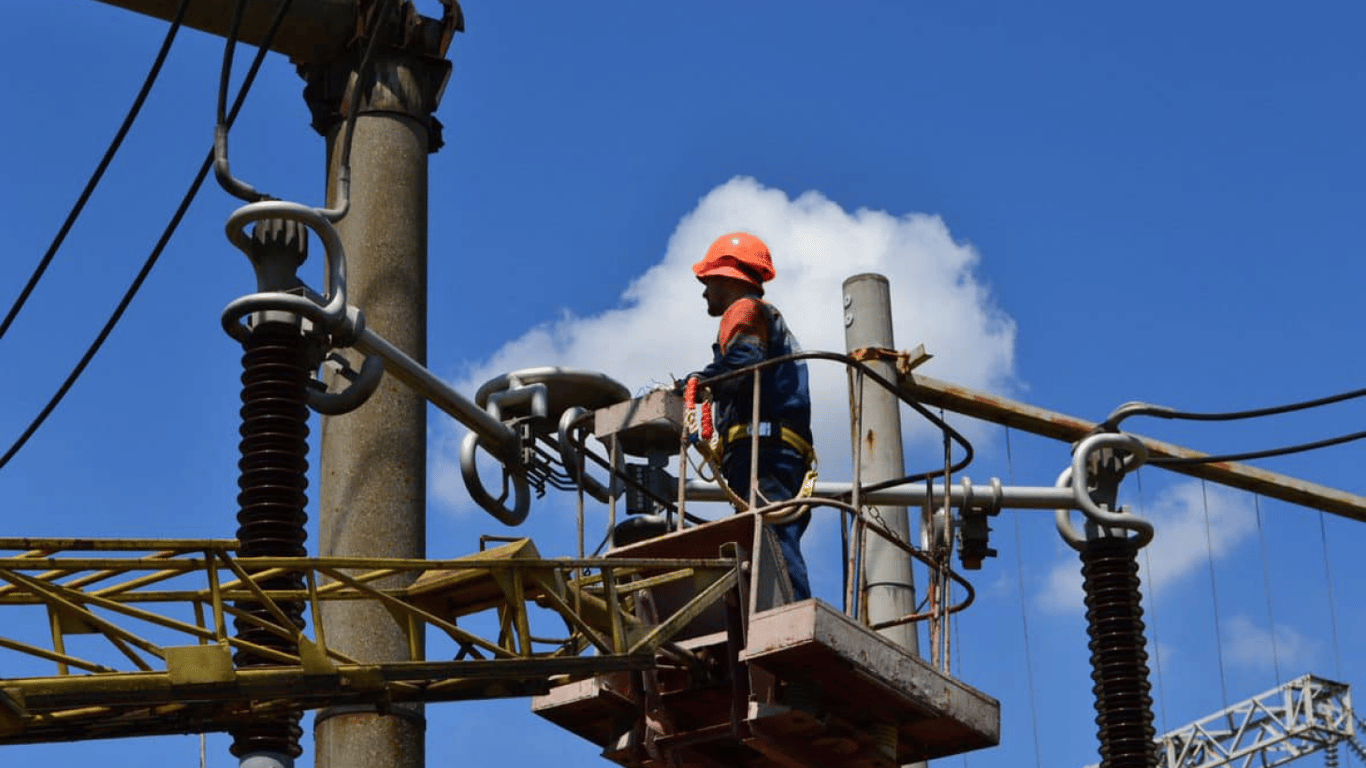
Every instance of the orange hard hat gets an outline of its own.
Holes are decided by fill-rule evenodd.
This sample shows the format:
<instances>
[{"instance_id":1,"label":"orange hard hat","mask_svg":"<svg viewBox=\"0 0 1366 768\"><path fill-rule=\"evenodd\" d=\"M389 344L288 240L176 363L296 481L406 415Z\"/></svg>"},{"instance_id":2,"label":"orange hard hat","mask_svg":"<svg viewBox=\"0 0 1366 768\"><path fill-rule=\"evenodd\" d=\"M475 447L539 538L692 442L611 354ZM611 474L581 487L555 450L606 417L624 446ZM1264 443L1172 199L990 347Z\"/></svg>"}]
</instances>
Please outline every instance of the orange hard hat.
<instances>
[{"instance_id":1,"label":"orange hard hat","mask_svg":"<svg viewBox=\"0 0 1366 768\"><path fill-rule=\"evenodd\" d=\"M694 264L692 268L699 279L711 276L724 276L739 279L762 288L762 283L774 278L776 274L768 247L757 236L744 232L734 232L722 236L712 243L702 261Z\"/></svg>"}]
</instances>

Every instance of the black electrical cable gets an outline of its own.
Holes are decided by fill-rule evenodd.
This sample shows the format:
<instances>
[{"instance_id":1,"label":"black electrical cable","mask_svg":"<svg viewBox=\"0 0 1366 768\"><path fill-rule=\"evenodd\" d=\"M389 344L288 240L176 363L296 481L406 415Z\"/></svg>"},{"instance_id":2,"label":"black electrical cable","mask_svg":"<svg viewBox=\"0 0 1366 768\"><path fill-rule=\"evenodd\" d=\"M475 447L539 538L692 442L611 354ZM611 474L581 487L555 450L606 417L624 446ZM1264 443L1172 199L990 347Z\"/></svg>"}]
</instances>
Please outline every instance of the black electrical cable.
<instances>
[{"instance_id":1,"label":"black electrical cable","mask_svg":"<svg viewBox=\"0 0 1366 768\"><path fill-rule=\"evenodd\" d=\"M214 170L217 181L226 192L248 203L272 199L270 195L257 190L249 184L233 176L229 166L228 138L230 123L225 120L226 101L235 49L246 4L245 0L236 0L220 68L214 146ZM345 124L345 135L340 153L336 183L338 204L334 210L324 212L334 221L345 213L349 205L350 158L356 119L359 113L359 90L364 87L371 72L373 56L385 22L389 17L389 5L381 1L381 5L375 7L370 17L373 25L352 86L355 90L342 99L342 103L352 105ZM283 18L283 12L276 18Z\"/></svg>"},{"instance_id":2,"label":"black electrical cable","mask_svg":"<svg viewBox=\"0 0 1366 768\"><path fill-rule=\"evenodd\" d=\"M1175 466L1244 461L1299 453L1337 445L1366 438L1366 431L1362 431L1327 439L1285 447L1244 453L1185 458L1167 457L1150 458L1147 463L1159 466Z\"/></svg>"},{"instance_id":3,"label":"black electrical cable","mask_svg":"<svg viewBox=\"0 0 1366 768\"><path fill-rule=\"evenodd\" d=\"M1118 408L1099 426L1109 431L1117 430L1119 423L1131 416L1149 416L1167 419L1201 421L1225 421L1264 417L1329 405L1351 399L1366 396L1366 387L1320 398L1277 406L1249 410L1219 413L1182 412L1168 407L1139 402L1125 403Z\"/></svg>"},{"instance_id":4,"label":"black electrical cable","mask_svg":"<svg viewBox=\"0 0 1366 768\"><path fill-rule=\"evenodd\" d=\"M29 280L0 324L0 339L4 336L49 266L122 144L157 79L178 32L191 0L181 0L178 5L154 62L149 70L139 91L115 135L85 186Z\"/></svg>"},{"instance_id":5,"label":"black electrical cable","mask_svg":"<svg viewBox=\"0 0 1366 768\"><path fill-rule=\"evenodd\" d=\"M225 191L246 202L251 203L266 200L269 196L259 192L250 185L233 177L229 169L227 142L229 123L226 117L227 109L227 95L235 49L246 5L245 0L235 0L233 14L225 40L225 46L221 63L217 102L213 153L215 177ZM268 49L268 45L263 45L262 50Z\"/></svg>"},{"instance_id":6,"label":"black electrical cable","mask_svg":"<svg viewBox=\"0 0 1366 768\"><path fill-rule=\"evenodd\" d=\"M957 474L969 466L975 455L973 447L965 437L945 421L914 400L899 386L878 374L862 362L846 354L827 352L797 352L766 360L756 365L724 373L699 381L699 385L706 386L744 375L789 361L811 359L831 360L861 371L863 375L880 385L937 427L941 432L960 445L964 452L963 458L948 468L950 473ZM945 476L944 468L862 486L862 492L869 492Z\"/></svg>"},{"instance_id":7,"label":"black electrical cable","mask_svg":"<svg viewBox=\"0 0 1366 768\"><path fill-rule=\"evenodd\" d=\"M198 172L150 254L105 325L64 382L35 419L0 459L0 468L4 467L27 442L61 401L100 349L130 304L176 230L207 176L213 164L214 153L211 149ZM285 0L276 15L244 79L227 120L230 125L236 118L292 0Z\"/></svg>"}]
</instances>

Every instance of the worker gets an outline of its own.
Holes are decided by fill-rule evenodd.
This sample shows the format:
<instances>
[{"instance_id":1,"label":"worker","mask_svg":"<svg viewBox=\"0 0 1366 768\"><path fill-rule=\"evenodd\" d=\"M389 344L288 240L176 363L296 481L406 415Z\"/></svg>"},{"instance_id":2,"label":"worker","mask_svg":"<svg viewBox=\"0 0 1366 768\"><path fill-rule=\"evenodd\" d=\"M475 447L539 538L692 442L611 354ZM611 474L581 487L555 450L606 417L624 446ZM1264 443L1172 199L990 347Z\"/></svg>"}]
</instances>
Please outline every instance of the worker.
<instances>
[{"instance_id":1,"label":"worker","mask_svg":"<svg viewBox=\"0 0 1366 768\"><path fill-rule=\"evenodd\" d=\"M703 284L708 315L721 318L711 364L688 378L707 379L799 351L799 347L778 309L763 299L765 282L777 276L770 253L762 239L745 232L734 232L718 238L692 270ZM810 423L810 399L806 366L803 360L789 360L764 368L761 373L758 442L758 506L796 498L814 461ZM722 440L721 466L724 479L742 500L750 497L753 377L742 375L709 384L715 405L715 427ZM796 519L773 526L790 576L795 600L811 597L807 569L798 544L810 520L810 512L804 509Z\"/></svg>"}]
</instances>

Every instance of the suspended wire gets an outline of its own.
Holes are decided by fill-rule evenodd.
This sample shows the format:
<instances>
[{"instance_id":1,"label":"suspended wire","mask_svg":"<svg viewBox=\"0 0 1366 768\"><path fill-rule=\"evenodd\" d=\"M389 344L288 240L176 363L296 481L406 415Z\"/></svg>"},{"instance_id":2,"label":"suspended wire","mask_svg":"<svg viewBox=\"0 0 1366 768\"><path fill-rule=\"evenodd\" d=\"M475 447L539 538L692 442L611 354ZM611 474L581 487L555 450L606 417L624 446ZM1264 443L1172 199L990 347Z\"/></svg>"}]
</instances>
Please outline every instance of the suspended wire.
<instances>
[{"instance_id":1,"label":"suspended wire","mask_svg":"<svg viewBox=\"0 0 1366 768\"><path fill-rule=\"evenodd\" d=\"M269 199L268 195L257 191L254 187L233 177L229 168L227 142L229 127L227 119L227 95L235 49L246 4L245 0L235 0L233 14L225 40L224 51L221 62L214 136L214 168L216 180L225 191L248 203Z\"/></svg>"},{"instance_id":2,"label":"suspended wire","mask_svg":"<svg viewBox=\"0 0 1366 768\"><path fill-rule=\"evenodd\" d=\"M1282 683L1273 606L1269 559L1267 555L1267 547L1260 506L1260 494L1254 494L1254 504L1260 547L1260 552L1263 568L1264 584L1270 633L1270 640L1273 652L1273 665L1277 686Z\"/></svg>"},{"instance_id":3,"label":"suspended wire","mask_svg":"<svg viewBox=\"0 0 1366 768\"><path fill-rule=\"evenodd\" d=\"M351 105L345 124L334 188L337 199L335 207L321 211L330 220L335 221L343 217L349 208L350 196L350 159L356 119L359 113L359 91L368 81L373 64L373 57L393 0L376 6L371 16L373 25L354 80L340 103ZM227 94L239 31L246 4L245 0L236 0L220 68L214 148L214 170L217 181L226 192L248 203L271 199L270 195L263 193L232 175L229 165L228 140L230 125L225 118Z\"/></svg>"},{"instance_id":4,"label":"suspended wire","mask_svg":"<svg viewBox=\"0 0 1366 768\"><path fill-rule=\"evenodd\" d=\"M1110 430L1117 429L1121 421L1133 416L1147 416L1178 420L1209 421L1224 421L1263 417L1319 407L1360 397L1366 396L1366 387L1320 398L1266 408L1229 412L1183 412L1169 407L1139 402L1126 403L1115 410L1100 426Z\"/></svg>"},{"instance_id":5,"label":"suspended wire","mask_svg":"<svg viewBox=\"0 0 1366 768\"><path fill-rule=\"evenodd\" d=\"M1153 639L1153 654L1158 680L1157 686L1162 733L1169 733L1166 714L1165 692L1157 611L1158 597L1149 554L1151 548L1143 546L1144 571L1148 578L1152 606L1150 610ZM1141 478L1142 472L1141 468L1135 472L1135 477L1138 496L1139 516L1145 516L1145 505Z\"/></svg>"},{"instance_id":6,"label":"suspended wire","mask_svg":"<svg viewBox=\"0 0 1366 768\"><path fill-rule=\"evenodd\" d=\"M1023 550L1019 509L1012 516L1014 523L1017 581L1020 600L1020 613L1026 660L1026 670L1033 735L1033 743L1036 768L1042 768L1040 737L1036 691L1032 658L1031 636L1026 607L1025 584L1022 554ZM1015 486L1015 477L1013 467L1013 457L1010 438L1011 431L1009 426L1005 425L1005 445L1007 457L1009 483Z\"/></svg>"},{"instance_id":7,"label":"suspended wire","mask_svg":"<svg viewBox=\"0 0 1366 768\"><path fill-rule=\"evenodd\" d=\"M1212 538L1206 482L1201 479L1201 485L1207 548L1207 560L1209 567L1214 620L1216 635L1216 649L1218 661L1223 708L1227 709L1229 705L1225 668L1222 652L1222 639L1218 603L1217 583L1215 571L1212 543Z\"/></svg>"},{"instance_id":8,"label":"suspended wire","mask_svg":"<svg viewBox=\"0 0 1366 768\"><path fill-rule=\"evenodd\" d=\"M0 468L4 467L27 442L61 401L100 349L129 306L175 232L206 178L213 163L214 153L211 149L151 252L108 320L95 339L54 395L38 415L0 459ZM285 15L293 0L283 1L241 85L228 118L229 123L235 120Z\"/></svg>"},{"instance_id":9,"label":"suspended wire","mask_svg":"<svg viewBox=\"0 0 1366 768\"><path fill-rule=\"evenodd\" d=\"M1184 412L1169 407L1139 402L1127 403L1114 410L1097 428L1115 432L1122 421L1132 416L1147 416L1176 420L1205 421L1225 421L1258 418L1325 406L1366 395L1366 387L1315 399L1265 408L1228 412ZM1366 438L1366 430L1322 440L1279 448L1244 453L1188 458L1152 458L1148 463L1166 466L1190 465L1267 458L1320 449Z\"/></svg>"},{"instance_id":10,"label":"suspended wire","mask_svg":"<svg viewBox=\"0 0 1366 768\"><path fill-rule=\"evenodd\" d=\"M1320 509L1319 518L1324 566L1328 596L1336 679L1342 680L1342 668L1332 574L1330 565L1324 513Z\"/></svg>"},{"instance_id":11,"label":"suspended wire","mask_svg":"<svg viewBox=\"0 0 1366 768\"><path fill-rule=\"evenodd\" d=\"M1156 457L1149 459L1148 463L1163 466L1190 465L1242 461L1286 455L1330 447L1366 438L1366 431L1362 431L1327 439L1285 447L1245 453L1186 458L1178 458Z\"/></svg>"},{"instance_id":12,"label":"suspended wire","mask_svg":"<svg viewBox=\"0 0 1366 768\"><path fill-rule=\"evenodd\" d=\"M190 0L180 0L157 55L143 82L141 87L115 135L32 275L0 324L0 339L4 336L49 266L115 156L136 119L160 72L175 39Z\"/></svg>"}]
</instances>

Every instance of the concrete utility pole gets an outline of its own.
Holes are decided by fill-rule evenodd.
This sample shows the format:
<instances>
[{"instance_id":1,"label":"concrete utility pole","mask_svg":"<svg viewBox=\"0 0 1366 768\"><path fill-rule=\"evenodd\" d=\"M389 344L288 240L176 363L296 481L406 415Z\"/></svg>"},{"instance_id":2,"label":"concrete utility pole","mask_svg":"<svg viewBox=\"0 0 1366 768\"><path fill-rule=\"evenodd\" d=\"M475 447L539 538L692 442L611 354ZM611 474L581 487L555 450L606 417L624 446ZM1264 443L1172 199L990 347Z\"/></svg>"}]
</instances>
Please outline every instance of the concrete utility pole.
<instances>
[{"instance_id":1,"label":"concrete utility pole","mask_svg":"<svg viewBox=\"0 0 1366 768\"><path fill-rule=\"evenodd\" d=\"M427 361L427 155L441 146L440 125L433 116L451 67L443 57L451 29L386 51L373 62L373 82L355 93L358 59L304 69L315 125L329 140L329 200L337 195L339 163L346 139L344 109L358 108L350 159L353 181L350 210L337 226L349 256L348 291L370 327L422 365ZM320 505L321 555L426 558L426 400L394 378L388 376L374 396L355 413L323 418ZM421 767L425 762L423 706L396 704L379 714L373 707L330 708L319 711L315 720L316 765L320 768ZM422 659L420 639L412 649L404 632L380 604L334 603L323 614L327 644L356 658L368 661ZM385 587L404 587L412 576L378 585ZM352 105L341 104L344 95L354 93Z\"/></svg>"},{"instance_id":2,"label":"concrete utility pole","mask_svg":"<svg viewBox=\"0 0 1366 768\"><path fill-rule=\"evenodd\" d=\"M420 16L409 0L294 0L270 48L289 56L308 82L305 92L315 127L329 142L328 202L335 205L347 115L358 110L351 150L350 210L337 226L348 258L348 300L364 313L368 325L420 363L426 359L427 227L427 155L441 147L439 123L434 116L451 68L445 55L453 33L464 27L457 0L441 0L445 12L440 20ZM323 419L320 503L320 549L323 556L425 557L425 400L388 377L371 400L355 413ZM424 717L420 707L330 709L319 712L315 724L315 762L327 768L420 768L424 761ZM419 640L412 648L387 611L344 606L324 612L323 629L329 646L362 661L406 660L423 656ZM190 4L184 24L215 34L226 36L237 0L199 0ZM238 36L245 43L260 45L283 0L249 0ZM169 21L179 0L100 0ZM380 34L367 81L356 87L365 46L373 34Z\"/></svg>"},{"instance_id":3,"label":"concrete utility pole","mask_svg":"<svg viewBox=\"0 0 1366 768\"><path fill-rule=\"evenodd\" d=\"M851 391L851 403L862 402L861 434L852 435L859 460L858 475L864 485L897 478L905 475L899 400L894 394L871 382L865 382L861 392ZM909 556L877 534L865 531L864 551L868 586L867 606L869 623L874 625L914 613L916 603L912 569ZM843 284L843 298L846 347L849 352L866 347L894 349L889 283L883 275L866 273L849 277ZM908 510L904 507L882 506L874 509L884 525L892 534L911 542ZM913 623L881 629L880 634L918 655L918 638ZM865 363L872 370L890 381L897 381L895 366L889 361L871 360ZM859 415L851 413L851 424L860 424Z\"/></svg>"},{"instance_id":4,"label":"concrete utility pole","mask_svg":"<svg viewBox=\"0 0 1366 768\"><path fill-rule=\"evenodd\" d=\"M851 381L851 409L862 407L860 412L851 412L851 427L860 431L851 435L858 460L857 476L864 485L905 476L899 399L891 392L865 380L859 389L857 377ZM867 583L867 621L871 626L915 613L916 600L911 560L904 552L879 535L865 529L863 545ZM846 347L848 353L865 347L894 348L889 281L882 274L866 273L848 277L842 285ZM873 509L890 534L911 542L907 507L881 506ZM916 655L920 652L915 624L903 624L879 629L880 634ZM866 362L870 369L890 381L897 381L895 367L890 361L872 360ZM927 762L912 763L905 768L925 768Z\"/></svg>"}]
</instances>

